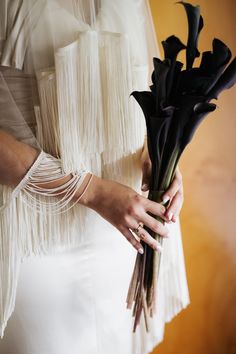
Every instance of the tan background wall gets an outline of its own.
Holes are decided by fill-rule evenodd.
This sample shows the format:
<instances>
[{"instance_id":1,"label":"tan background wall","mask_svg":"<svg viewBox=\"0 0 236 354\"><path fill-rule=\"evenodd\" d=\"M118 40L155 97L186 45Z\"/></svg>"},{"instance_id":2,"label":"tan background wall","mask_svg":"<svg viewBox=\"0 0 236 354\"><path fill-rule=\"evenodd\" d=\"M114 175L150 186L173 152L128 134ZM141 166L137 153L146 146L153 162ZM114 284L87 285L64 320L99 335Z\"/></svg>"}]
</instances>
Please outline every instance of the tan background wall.
<instances>
[{"instance_id":1,"label":"tan background wall","mask_svg":"<svg viewBox=\"0 0 236 354\"><path fill-rule=\"evenodd\" d=\"M184 205L181 215L183 238L191 300L191 305L171 322L166 328L165 341L153 353L162 354L236 354L236 348L236 186L236 88L223 92L218 101L218 110L207 117L199 129L192 143L186 150L181 162L181 169L184 177L185 197ZM215 37L222 39L232 50L236 56L236 0L199 0L191 3L200 5L204 19L205 25L200 37L199 47L201 51L211 49L211 40ZM178 36L185 42L187 34L187 21L182 6L174 4L175 0L150 0L159 43L169 35L174 34Z\"/></svg>"}]
</instances>

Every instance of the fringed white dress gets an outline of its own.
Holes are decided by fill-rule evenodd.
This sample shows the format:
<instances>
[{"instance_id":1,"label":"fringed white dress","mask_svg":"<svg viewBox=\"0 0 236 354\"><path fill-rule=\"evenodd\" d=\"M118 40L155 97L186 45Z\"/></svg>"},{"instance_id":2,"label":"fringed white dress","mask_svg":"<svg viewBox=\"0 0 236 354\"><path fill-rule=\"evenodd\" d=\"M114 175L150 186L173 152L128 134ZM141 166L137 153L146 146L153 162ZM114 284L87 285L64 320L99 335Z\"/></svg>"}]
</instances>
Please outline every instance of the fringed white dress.
<instances>
[{"instance_id":1,"label":"fringed white dress","mask_svg":"<svg viewBox=\"0 0 236 354\"><path fill-rule=\"evenodd\" d=\"M76 172L78 187L88 171L103 177L115 180L130 186L139 192L141 180L140 157L145 131L144 119L137 105L129 96L134 89L144 90L147 86L148 64L147 34L150 18L145 1L130 0L126 1L40 0L6 1L0 4L1 27L0 32L1 56L0 83L0 128L5 129L23 141L40 148L49 154L42 152L28 173L15 190L2 186L0 197L1 206L0 217L0 327L1 331L0 354L111 354L147 354L163 339L165 323L169 321L189 303L184 261L179 223L170 225L171 237L165 240L157 295L157 313L151 321L150 332L146 334L143 319L135 334L132 333L133 319L125 304L128 287L136 255L134 250L116 229L93 211L78 205L73 206L67 201L58 204L58 199L31 188L30 182L37 178L57 178L71 172Z\"/></svg>"}]
</instances>

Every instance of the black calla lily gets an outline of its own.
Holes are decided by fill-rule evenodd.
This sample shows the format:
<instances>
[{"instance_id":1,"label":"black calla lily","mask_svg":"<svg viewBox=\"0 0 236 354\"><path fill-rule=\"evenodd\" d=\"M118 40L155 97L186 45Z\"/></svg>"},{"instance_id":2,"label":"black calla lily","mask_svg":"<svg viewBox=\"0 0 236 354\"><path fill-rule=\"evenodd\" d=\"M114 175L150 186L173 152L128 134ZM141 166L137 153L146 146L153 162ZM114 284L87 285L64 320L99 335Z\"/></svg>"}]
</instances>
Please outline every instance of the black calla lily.
<instances>
[{"instance_id":1,"label":"black calla lily","mask_svg":"<svg viewBox=\"0 0 236 354\"><path fill-rule=\"evenodd\" d=\"M179 89L181 78L181 71L183 67L183 63L176 61L175 64L174 69L171 73L168 78L169 82L170 91L168 96L169 98L169 104L171 105L175 105L177 106L178 97L179 91L180 93Z\"/></svg>"},{"instance_id":2,"label":"black calla lily","mask_svg":"<svg viewBox=\"0 0 236 354\"><path fill-rule=\"evenodd\" d=\"M190 142L192 139L198 127L203 120L209 113L214 111L216 109L216 105L214 103L204 102L200 102L202 103L197 103L194 108L194 112L193 114L188 121L184 128L180 144L180 151L183 152L183 151Z\"/></svg>"},{"instance_id":3,"label":"black calla lily","mask_svg":"<svg viewBox=\"0 0 236 354\"><path fill-rule=\"evenodd\" d=\"M154 69L152 75L152 84L149 92L145 91L141 92L136 91L132 94L142 109L146 120L148 149L152 165L151 183L148 198L159 203L163 194L169 186L174 176L176 167L182 153L193 137L199 125L208 114L216 109L216 105L210 101L218 96L223 90L232 87L236 82L236 57L231 61L231 50L220 40L215 38L212 43L212 51L207 51L202 54L201 62L199 67L192 67L195 59L199 54L197 47L199 34L203 26L203 20L200 14L200 8L185 2L179 1L184 6L188 20L188 42L186 47L176 36L169 36L162 44L164 49L165 57L163 61L157 58L153 59ZM144 311L146 327L148 331L148 317L153 315L154 307L154 301L161 255L142 242L143 247L145 251L143 256L138 254L127 300L129 309L135 302L133 313L135 318L134 332L139 322L142 312ZM186 69L182 70L183 64L176 60L179 52L186 49ZM159 235L144 226L151 235L162 244L163 240Z\"/></svg>"},{"instance_id":4,"label":"black calla lily","mask_svg":"<svg viewBox=\"0 0 236 354\"><path fill-rule=\"evenodd\" d=\"M220 40L216 38L214 38L212 42L212 51L207 51L202 54L202 59L199 67L200 71L203 75L213 75L218 73L218 72L222 73L225 67L229 62L231 58L232 55L230 49Z\"/></svg>"},{"instance_id":5,"label":"black calla lily","mask_svg":"<svg viewBox=\"0 0 236 354\"><path fill-rule=\"evenodd\" d=\"M228 66L223 73L216 83L215 85L208 94L208 99L212 99L213 98L217 99L219 95L223 90L231 88L236 82L236 57L235 57Z\"/></svg>"},{"instance_id":6,"label":"black calla lily","mask_svg":"<svg viewBox=\"0 0 236 354\"><path fill-rule=\"evenodd\" d=\"M186 54L187 70L191 69L194 62L195 58L200 56L200 54L197 47L199 34L202 29L204 25L203 19L201 15L200 14L200 7L198 6L194 6L191 4L187 3L183 1L179 1L178 4L182 4L184 7L187 15L188 23L188 38Z\"/></svg>"},{"instance_id":7,"label":"black calla lily","mask_svg":"<svg viewBox=\"0 0 236 354\"><path fill-rule=\"evenodd\" d=\"M173 35L169 37L164 41L162 41L162 45L164 50L164 55L165 59L170 59L171 61L175 61L180 51L186 48L186 46L181 42L179 38Z\"/></svg>"},{"instance_id":8,"label":"black calla lily","mask_svg":"<svg viewBox=\"0 0 236 354\"><path fill-rule=\"evenodd\" d=\"M199 70L202 75L205 76L207 75L209 78L203 85L202 93L207 94L211 89L217 81L225 69L230 60L232 55L230 50L223 42L216 38L215 38L212 43L213 48L212 52L203 52L202 59Z\"/></svg>"},{"instance_id":9,"label":"black calla lily","mask_svg":"<svg viewBox=\"0 0 236 354\"><path fill-rule=\"evenodd\" d=\"M154 74L156 97L156 110L157 114L160 114L161 110L166 106L167 100L167 76L170 69L170 61L167 59L163 61L157 58L153 58L154 68Z\"/></svg>"}]
</instances>

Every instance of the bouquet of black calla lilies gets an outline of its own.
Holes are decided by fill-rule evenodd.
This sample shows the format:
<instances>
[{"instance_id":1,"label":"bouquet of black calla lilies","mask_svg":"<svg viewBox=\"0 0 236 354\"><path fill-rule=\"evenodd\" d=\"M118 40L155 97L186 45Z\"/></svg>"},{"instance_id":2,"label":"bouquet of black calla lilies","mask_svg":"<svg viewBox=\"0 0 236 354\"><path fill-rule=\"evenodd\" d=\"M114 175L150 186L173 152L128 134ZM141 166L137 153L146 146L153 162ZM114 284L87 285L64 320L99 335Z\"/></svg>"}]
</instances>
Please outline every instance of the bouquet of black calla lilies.
<instances>
[{"instance_id":1,"label":"bouquet of black calla lilies","mask_svg":"<svg viewBox=\"0 0 236 354\"><path fill-rule=\"evenodd\" d=\"M188 40L185 46L176 36L172 35L162 42L165 59L161 60L157 58L153 58L154 70L152 76L152 84L149 91L137 92L132 93L141 107L146 120L147 134L147 142L149 154L152 164L152 174L148 198L161 204L163 195L170 185L174 177L176 166L183 151L192 138L198 126L208 113L216 110L216 104L209 102L213 99L217 99L219 94L225 89L232 87L236 81L236 57L231 61L231 50L220 40L215 38L212 43L212 50L203 52L199 67L193 67L194 59L200 56L197 46L199 34L203 27L203 19L200 13L200 7L182 1L178 3L183 5L187 15L188 23ZM127 298L127 308L133 307L134 325L134 332L139 322L143 312L146 326L148 332L148 319L155 312L155 298L161 255L143 242L144 255L137 254L136 261ZM186 69L183 69L183 64L176 59L181 50L186 50ZM162 244L162 238L151 230L145 227L150 234Z\"/></svg>"}]
</instances>

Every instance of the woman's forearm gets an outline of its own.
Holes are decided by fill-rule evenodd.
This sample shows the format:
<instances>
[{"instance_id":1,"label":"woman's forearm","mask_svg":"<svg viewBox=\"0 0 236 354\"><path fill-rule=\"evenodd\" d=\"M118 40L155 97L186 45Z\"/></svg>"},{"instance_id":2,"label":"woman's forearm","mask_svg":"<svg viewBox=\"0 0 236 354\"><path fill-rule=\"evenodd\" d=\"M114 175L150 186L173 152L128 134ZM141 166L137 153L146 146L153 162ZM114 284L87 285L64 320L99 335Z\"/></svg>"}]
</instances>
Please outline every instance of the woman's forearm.
<instances>
[{"instance_id":1,"label":"woman's forearm","mask_svg":"<svg viewBox=\"0 0 236 354\"><path fill-rule=\"evenodd\" d=\"M39 151L32 147L28 145L18 141L12 136L4 131L0 129L0 184L6 185L14 187L19 183L26 174L35 161L39 154ZM62 178L50 181L51 182L40 183L40 187L43 188L50 189L59 187L63 185L71 179L72 175L68 174ZM75 196L75 200L79 198L80 194L83 192L89 180L90 173L84 179Z\"/></svg>"},{"instance_id":2,"label":"woman's forearm","mask_svg":"<svg viewBox=\"0 0 236 354\"><path fill-rule=\"evenodd\" d=\"M38 155L39 151L26 144L22 143L18 141L13 137L11 135L0 129L0 184L6 185L14 187L19 183L34 162Z\"/></svg>"},{"instance_id":3,"label":"woman's forearm","mask_svg":"<svg viewBox=\"0 0 236 354\"><path fill-rule=\"evenodd\" d=\"M119 230L136 249L142 252L142 247L139 241L134 236L130 230L139 228L140 236L149 246L159 250L159 244L148 233L148 232L140 226L146 224L149 228L163 236L167 235L168 229L149 214L158 215L164 219L165 208L161 205L145 198L129 187L114 181L108 180L95 176L90 181L91 175L88 172L74 195L72 201L81 203L81 204L94 210ZM0 152L1 156L0 165L0 183L15 187L21 180L33 164L40 152L27 145L17 141L16 139L3 131L0 131ZM39 191L38 186L45 193L50 196L50 188L61 187L62 192L57 196L63 197L64 191L63 186L69 186L66 182L73 178L74 174L64 175L62 169L62 178L57 178L51 182L50 177L44 183L40 175L40 184L34 189ZM87 184L91 181L90 185ZM58 168L57 162L56 167Z\"/></svg>"}]
</instances>

